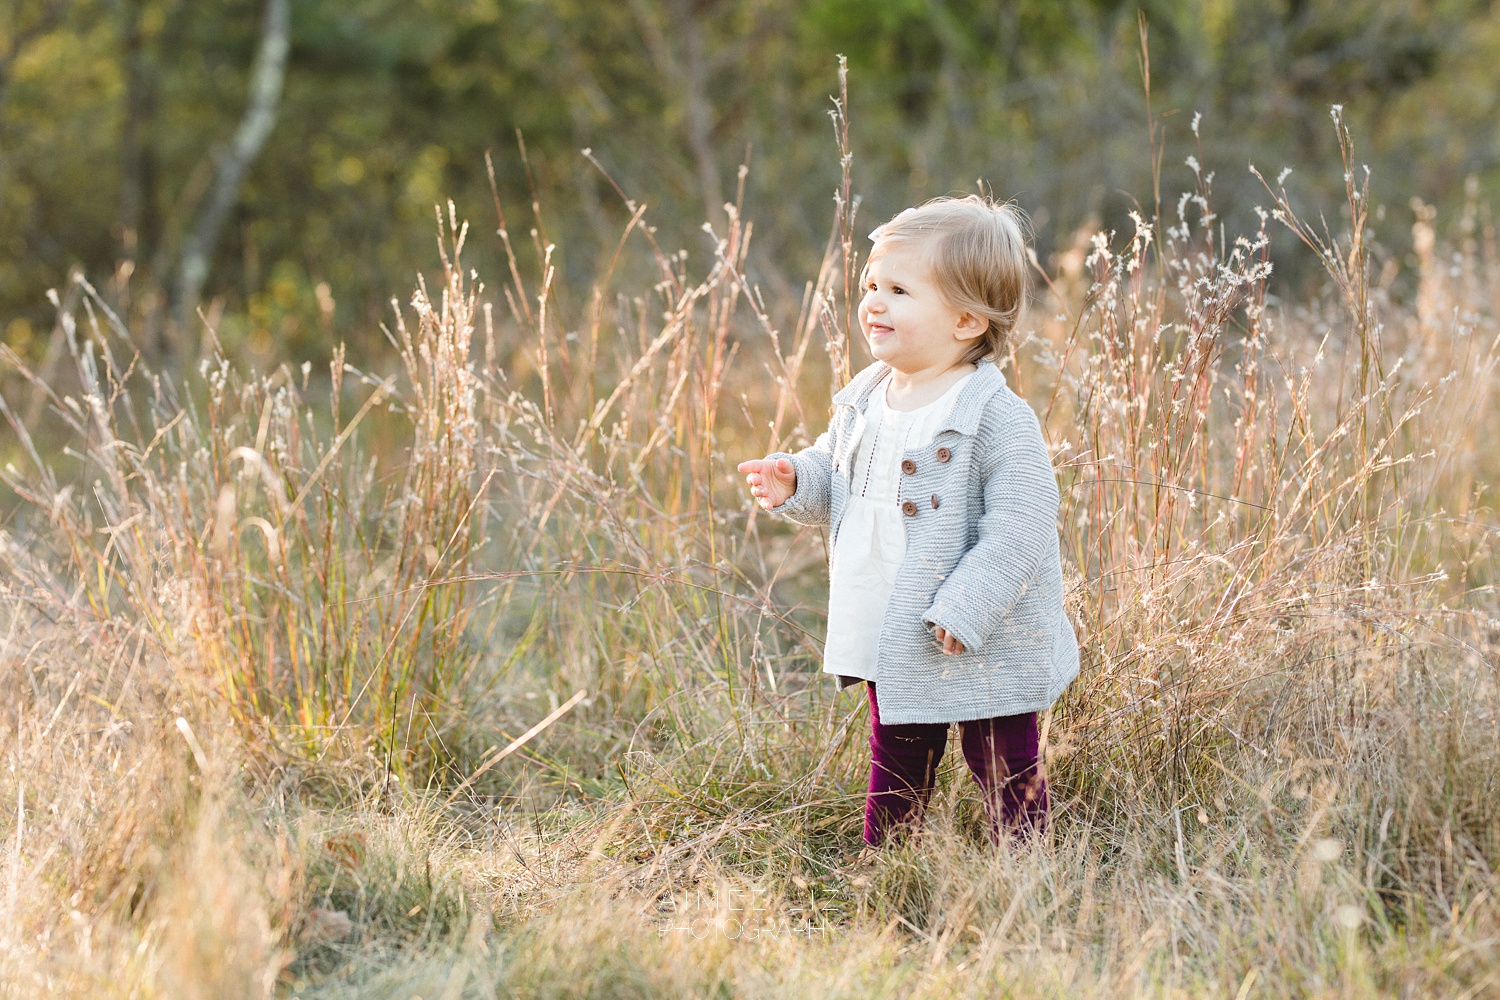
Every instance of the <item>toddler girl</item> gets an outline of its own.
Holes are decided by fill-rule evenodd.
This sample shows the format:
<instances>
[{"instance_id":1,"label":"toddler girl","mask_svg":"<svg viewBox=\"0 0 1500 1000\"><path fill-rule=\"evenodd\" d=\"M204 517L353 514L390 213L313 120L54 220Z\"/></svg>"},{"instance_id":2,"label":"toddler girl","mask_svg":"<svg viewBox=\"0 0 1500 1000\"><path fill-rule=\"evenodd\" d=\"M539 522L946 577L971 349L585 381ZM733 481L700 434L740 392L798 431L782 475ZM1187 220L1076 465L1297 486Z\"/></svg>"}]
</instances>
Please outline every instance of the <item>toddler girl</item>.
<instances>
[{"instance_id":1,"label":"toddler girl","mask_svg":"<svg viewBox=\"0 0 1500 1000\"><path fill-rule=\"evenodd\" d=\"M862 838L877 847L900 827L919 827L946 744L948 723L960 723L964 758L981 789L991 838L1042 829L1049 813L1046 783L1039 764L1038 713L1052 704L1078 671L1076 634L1064 612L1057 526L1058 489L1038 418L1007 385L995 361L1013 332L1026 291L1027 251L1019 212L1009 206L973 196L936 199L903 212L873 233L858 317L875 361L834 396L831 424L809 449L739 464L760 506L804 525L830 525L830 595L824 671L838 676L840 689L865 680L870 704L872 764Z\"/></svg>"}]
</instances>

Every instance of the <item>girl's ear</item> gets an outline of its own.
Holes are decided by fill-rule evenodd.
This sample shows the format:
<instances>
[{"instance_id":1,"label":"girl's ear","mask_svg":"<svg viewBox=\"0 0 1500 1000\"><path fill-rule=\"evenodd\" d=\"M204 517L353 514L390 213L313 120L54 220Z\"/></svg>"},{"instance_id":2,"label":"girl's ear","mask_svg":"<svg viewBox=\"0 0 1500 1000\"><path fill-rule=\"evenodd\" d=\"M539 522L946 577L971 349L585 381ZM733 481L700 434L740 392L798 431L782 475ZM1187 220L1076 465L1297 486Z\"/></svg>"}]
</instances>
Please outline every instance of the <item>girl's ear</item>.
<instances>
[{"instance_id":1,"label":"girl's ear","mask_svg":"<svg viewBox=\"0 0 1500 1000\"><path fill-rule=\"evenodd\" d=\"M983 335L988 328L988 320L969 312L962 312L958 320L955 331L955 338L961 341L971 340Z\"/></svg>"}]
</instances>

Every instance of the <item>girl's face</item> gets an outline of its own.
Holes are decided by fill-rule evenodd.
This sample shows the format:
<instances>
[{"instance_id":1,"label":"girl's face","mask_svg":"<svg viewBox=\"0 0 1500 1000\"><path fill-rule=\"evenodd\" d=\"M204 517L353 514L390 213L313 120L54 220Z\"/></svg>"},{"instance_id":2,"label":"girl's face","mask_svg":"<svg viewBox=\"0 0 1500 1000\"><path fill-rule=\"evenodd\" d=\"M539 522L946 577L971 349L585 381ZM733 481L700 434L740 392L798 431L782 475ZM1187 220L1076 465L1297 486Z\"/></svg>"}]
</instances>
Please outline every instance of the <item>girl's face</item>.
<instances>
[{"instance_id":1,"label":"girl's face","mask_svg":"<svg viewBox=\"0 0 1500 1000\"><path fill-rule=\"evenodd\" d=\"M936 284L921 244L901 243L882 248L877 244L865 269L863 297L858 310L861 326L874 357L906 375L940 374L955 367L988 324L984 320L951 307Z\"/></svg>"}]
</instances>

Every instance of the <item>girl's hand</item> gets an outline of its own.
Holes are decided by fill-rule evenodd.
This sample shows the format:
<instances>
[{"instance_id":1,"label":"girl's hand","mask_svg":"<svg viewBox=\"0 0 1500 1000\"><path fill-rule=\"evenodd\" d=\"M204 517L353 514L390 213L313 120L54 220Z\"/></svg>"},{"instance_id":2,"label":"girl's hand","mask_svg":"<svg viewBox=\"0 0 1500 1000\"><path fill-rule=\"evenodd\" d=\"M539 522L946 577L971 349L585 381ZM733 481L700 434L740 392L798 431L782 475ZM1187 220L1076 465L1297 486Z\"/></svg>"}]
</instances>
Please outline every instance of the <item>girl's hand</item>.
<instances>
[{"instance_id":1,"label":"girl's hand","mask_svg":"<svg viewBox=\"0 0 1500 1000\"><path fill-rule=\"evenodd\" d=\"M934 637L942 646L944 654L961 654L966 651L964 645L955 637L940 626L934 626Z\"/></svg>"},{"instance_id":2,"label":"girl's hand","mask_svg":"<svg viewBox=\"0 0 1500 1000\"><path fill-rule=\"evenodd\" d=\"M737 467L738 471L745 474L753 495L762 508L767 509L779 506L795 493L797 482L795 468L787 458L751 460L740 463Z\"/></svg>"}]
</instances>

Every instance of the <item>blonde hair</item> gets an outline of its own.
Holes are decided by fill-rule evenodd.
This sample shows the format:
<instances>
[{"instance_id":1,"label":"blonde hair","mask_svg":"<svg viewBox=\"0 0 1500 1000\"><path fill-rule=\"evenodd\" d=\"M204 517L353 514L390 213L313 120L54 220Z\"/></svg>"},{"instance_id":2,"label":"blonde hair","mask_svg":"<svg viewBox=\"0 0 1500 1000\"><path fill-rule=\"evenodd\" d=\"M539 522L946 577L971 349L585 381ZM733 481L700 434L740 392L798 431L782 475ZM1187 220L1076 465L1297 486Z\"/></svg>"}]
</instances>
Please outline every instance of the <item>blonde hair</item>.
<instances>
[{"instance_id":1,"label":"blonde hair","mask_svg":"<svg viewBox=\"0 0 1500 1000\"><path fill-rule=\"evenodd\" d=\"M869 234L874 244L866 266L890 246L920 242L925 246L935 282L951 307L989 320L987 328L962 359L970 364L1006 351L1027 295L1029 222L1018 207L976 195L959 198L949 196L934 198L919 206L906 209Z\"/></svg>"}]
</instances>

